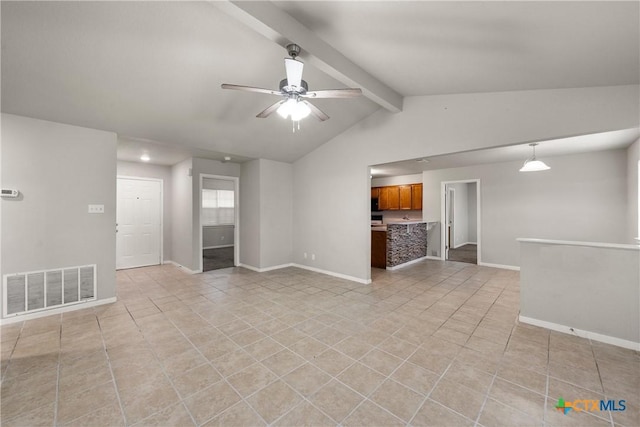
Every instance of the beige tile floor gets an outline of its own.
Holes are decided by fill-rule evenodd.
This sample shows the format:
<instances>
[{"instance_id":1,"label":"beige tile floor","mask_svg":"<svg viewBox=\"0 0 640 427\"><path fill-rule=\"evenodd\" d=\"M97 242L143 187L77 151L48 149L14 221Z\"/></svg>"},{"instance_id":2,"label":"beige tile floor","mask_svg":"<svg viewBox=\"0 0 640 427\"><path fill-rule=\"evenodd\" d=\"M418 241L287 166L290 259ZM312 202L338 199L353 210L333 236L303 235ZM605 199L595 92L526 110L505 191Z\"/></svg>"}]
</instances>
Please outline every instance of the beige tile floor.
<instances>
[{"instance_id":1,"label":"beige tile floor","mask_svg":"<svg viewBox=\"0 0 640 427\"><path fill-rule=\"evenodd\" d=\"M238 267L190 276L169 265L117 272L117 303L2 327L2 356L1 420L3 426L73 425L78 426L145 425L168 426L261 426L341 425L346 426L473 426L513 425L533 426L640 425L640 358L639 353L517 323L519 296L519 273L450 262L427 261L393 272L375 270L372 285L364 285L294 268L258 274ZM560 396L566 399L626 399L626 412L571 412L565 416L553 407Z\"/></svg>"}]
</instances>

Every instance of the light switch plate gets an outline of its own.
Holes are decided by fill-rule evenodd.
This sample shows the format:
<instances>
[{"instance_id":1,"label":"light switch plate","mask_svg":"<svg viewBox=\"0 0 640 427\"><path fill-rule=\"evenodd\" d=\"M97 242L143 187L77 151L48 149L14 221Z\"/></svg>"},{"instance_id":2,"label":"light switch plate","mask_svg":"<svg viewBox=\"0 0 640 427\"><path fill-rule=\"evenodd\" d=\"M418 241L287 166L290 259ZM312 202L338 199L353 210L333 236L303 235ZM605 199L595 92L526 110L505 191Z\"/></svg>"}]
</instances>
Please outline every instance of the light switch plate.
<instances>
[{"instance_id":1,"label":"light switch plate","mask_svg":"<svg viewBox=\"0 0 640 427\"><path fill-rule=\"evenodd\" d=\"M104 212L104 205L100 204L92 204L88 205L88 213L99 214L105 213Z\"/></svg>"}]
</instances>

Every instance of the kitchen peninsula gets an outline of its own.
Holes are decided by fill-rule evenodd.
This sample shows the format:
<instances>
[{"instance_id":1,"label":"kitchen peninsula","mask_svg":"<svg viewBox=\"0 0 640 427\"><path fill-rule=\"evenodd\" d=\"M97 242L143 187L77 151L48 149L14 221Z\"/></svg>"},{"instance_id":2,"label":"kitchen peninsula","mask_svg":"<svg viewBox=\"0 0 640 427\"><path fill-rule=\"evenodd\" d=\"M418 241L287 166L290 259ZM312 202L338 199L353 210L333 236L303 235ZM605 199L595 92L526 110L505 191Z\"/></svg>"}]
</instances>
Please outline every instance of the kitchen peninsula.
<instances>
[{"instance_id":1,"label":"kitchen peninsula","mask_svg":"<svg viewBox=\"0 0 640 427\"><path fill-rule=\"evenodd\" d=\"M390 222L385 225L371 227L371 266L380 268L394 269L402 265L418 259L424 258L427 254L427 223L424 221L399 221L395 222Z\"/></svg>"}]
</instances>

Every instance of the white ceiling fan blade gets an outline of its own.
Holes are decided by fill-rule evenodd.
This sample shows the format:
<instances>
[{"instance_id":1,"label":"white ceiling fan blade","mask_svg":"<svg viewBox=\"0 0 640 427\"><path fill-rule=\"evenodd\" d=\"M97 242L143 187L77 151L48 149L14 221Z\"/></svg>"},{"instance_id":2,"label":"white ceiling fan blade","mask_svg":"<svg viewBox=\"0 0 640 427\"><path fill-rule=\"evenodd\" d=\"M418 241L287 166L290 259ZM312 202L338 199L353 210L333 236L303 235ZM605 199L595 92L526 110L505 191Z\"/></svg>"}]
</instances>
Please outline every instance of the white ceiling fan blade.
<instances>
[{"instance_id":1,"label":"white ceiling fan blade","mask_svg":"<svg viewBox=\"0 0 640 427\"><path fill-rule=\"evenodd\" d=\"M279 108L285 101L279 101L271 105L257 115L255 116L258 118L265 118L269 116Z\"/></svg>"},{"instance_id":2,"label":"white ceiling fan blade","mask_svg":"<svg viewBox=\"0 0 640 427\"><path fill-rule=\"evenodd\" d=\"M282 95L282 92L274 90L267 89L255 87L246 86L231 84L222 84L221 87L223 89L229 89L249 92L253 92L260 93L276 95Z\"/></svg>"},{"instance_id":3,"label":"white ceiling fan blade","mask_svg":"<svg viewBox=\"0 0 640 427\"><path fill-rule=\"evenodd\" d=\"M314 91L308 92L300 96L302 97L309 98L346 98L357 97L362 95L362 90L358 88L348 88L344 89L334 89Z\"/></svg>"},{"instance_id":4,"label":"white ceiling fan blade","mask_svg":"<svg viewBox=\"0 0 640 427\"><path fill-rule=\"evenodd\" d=\"M302 62L289 58L285 58L285 64L288 86L300 87L302 78L302 74L304 65Z\"/></svg>"},{"instance_id":5,"label":"white ceiling fan blade","mask_svg":"<svg viewBox=\"0 0 640 427\"><path fill-rule=\"evenodd\" d=\"M321 121L325 121L329 119L329 116L314 105L307 101L301 101L308 105L310 109L310 114L312 115Z\"/></svg>"}]
</instances>

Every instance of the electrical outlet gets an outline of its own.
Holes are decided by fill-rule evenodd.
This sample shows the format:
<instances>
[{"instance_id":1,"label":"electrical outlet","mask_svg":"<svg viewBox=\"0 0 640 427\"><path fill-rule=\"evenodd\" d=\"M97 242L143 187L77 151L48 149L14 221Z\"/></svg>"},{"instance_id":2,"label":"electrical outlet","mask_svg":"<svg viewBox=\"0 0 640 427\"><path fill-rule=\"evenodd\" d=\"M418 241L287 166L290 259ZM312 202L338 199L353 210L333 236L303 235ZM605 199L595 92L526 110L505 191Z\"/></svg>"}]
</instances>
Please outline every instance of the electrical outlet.
<instances>
[{"instance_id":1,"label":"electrical outlet","mask_svg":"<svg viewBox=\"0 0 640 427\"><path fill-rule=\"evenodd\" d=\"M304 259L307 259L308 257L307 253L305 251L303 255Z\"/></svg>"},{"instance_id":2,"label":"electrical outlet","mask_svg":"<svg viewBox=\"0 0 640 427\"><path fill-rule=\"evenodd\" d=\"M312 260L315 260L315 254L312 254L311 257Z\"/></svg>"},{"instance_id":3,"label":"electrical outlet","mask_svg":"<svg viewBox=\"0 0 640 427\"><path fill-rule=\"evenodd\" d=\"M88 213L96 214L100 214L104 213L104 205L98 204L92 204L88 205Z\"/></svg>"}]
</instances>

